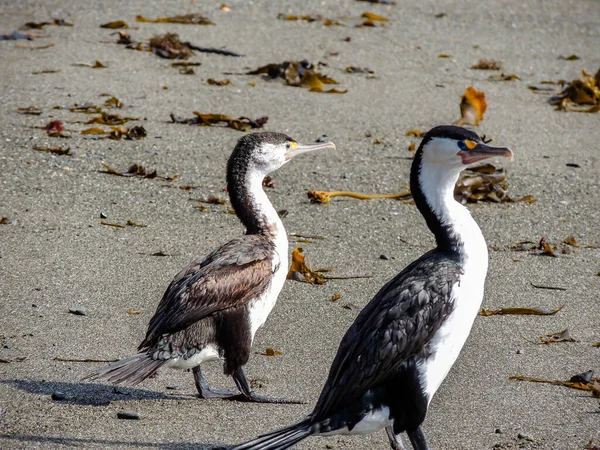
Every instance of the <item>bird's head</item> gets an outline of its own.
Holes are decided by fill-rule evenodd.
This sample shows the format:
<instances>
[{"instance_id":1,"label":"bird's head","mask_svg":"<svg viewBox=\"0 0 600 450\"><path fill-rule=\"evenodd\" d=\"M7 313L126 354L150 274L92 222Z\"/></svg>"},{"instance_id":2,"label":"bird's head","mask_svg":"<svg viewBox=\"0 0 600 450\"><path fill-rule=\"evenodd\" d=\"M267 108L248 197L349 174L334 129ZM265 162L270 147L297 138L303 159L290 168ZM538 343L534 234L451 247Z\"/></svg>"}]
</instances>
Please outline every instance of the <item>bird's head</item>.
<instances>
[{"instance_id":1,"label":"bird's head","mask_svg":"<svg viewBox=\"0 0 600 450\"><path fill-rule=\"evenodd\" d=\"M244 160L247 165L264 176L276 170L300 154L322 150L334 150L335 146L332 142L328 142L308 144L300 144L285 134L270 132L261 132L246 135L239 140L230 159L230 164L235 160Z\"/></svg>"},{"instance_id":2,"label":"bird's head","mask_svg":"<svg viewBox=\"0 0 600 450\"><path fill-rule=\"evenodd\" d=\"M458 126L439 126L428 131L425 135L417 153L421 152L420 158L425 165L447 166L449 170L454 169L459 171L475 163L494 157L505 157L513 159L513 153L508 147L500 147L490 146L485 142L474 132Z\"/></svg>"}]
</instances>

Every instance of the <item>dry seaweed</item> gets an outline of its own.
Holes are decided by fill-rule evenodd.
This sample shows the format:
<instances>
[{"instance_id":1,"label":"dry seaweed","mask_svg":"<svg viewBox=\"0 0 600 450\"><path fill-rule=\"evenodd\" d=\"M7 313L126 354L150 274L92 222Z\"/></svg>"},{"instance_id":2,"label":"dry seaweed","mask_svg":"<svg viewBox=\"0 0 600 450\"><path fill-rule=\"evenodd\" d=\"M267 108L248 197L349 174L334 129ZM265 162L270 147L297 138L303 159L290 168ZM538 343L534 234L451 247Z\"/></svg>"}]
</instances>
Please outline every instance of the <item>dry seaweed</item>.
<instances>
[{"instance_id":1,"label":"dry seaweed","mask_svg":"<svg viewBox=\"0 0 600 450\"><path fill-rule=\"evenodd\" d=\"M374 27L376 26L376 22L385 22L389 20L386 17L369 12L364 12L361 16L361 18L366 19L360 24L355 26L358 27Z\"/></svg>"},{"instance_id":2,"label":"dry seaweed","mask_svg":"<svg viewBox=\"0 0 600 450\"><path fill-rule=\"evenodd\" d=\"M176 116L172 113L170 117L173 123L186 124L204 126L219 126L232 128L241 131L247 131L251 129L260 128L269 120L267 116L260 117L255 120L250 119L247 117L240 117L235 119L227 115L219 114L205 114L195 111L193 113L195 116L191 118L185 119Z\"/></svg>"},{"instance_id":3,"label":"dry seaweed","mask_svg":"<svg viewBox=\"0 0 600 450\"><path fill-rule=\"evenodd\" d=\"M574 80L567 84L566 88L558 95L551 98L548 103L556 106L557 111L565 111L595 113L600 111L600 68L593 77L584 70L582 70L582 78Z\"/></svg>"},{"instance_id":4,"label":"dry seaweed","mask_svg":"<svg viewBox=\"0 0 600 450\"><path fill-rule=\"evenodd\" d=\"M64 148L60 146L56 147L50 147L34 146L32 150L50 153L58 155L64 155L71 156L70 147L66 147Z\"/></svg>"},{"instance_id":5,"label":"dry seaweed","mask_svg":"<svg viewBox=\"0 0 600 450\"><path fill-rule=\"evenodd\" d=\"M290 268L287 275L287 279L299 281L303 278L306 283L313 284L325 284L326 280L323 276L309 268L302 253L303 249L300 247L296 247L292 253L292 260Z\"/></svg>"},{"instance_id":6,"label":"dry seaweed","mask_svg":"<svg viewBox=\"0 0 600 450\"><path fill-rule=\"evenodd\" d=\"M127 128L120 126L115 127L111 127L112 131L110 133L107 137L110 139L117 140L123 139L130 140L137 140L145 138L147 134L146 129L142 126L135 126Z\"/></svg>"},{"instance_id":7,"label":"dry seaweed","mask_svg":"<svg viewBox=\"0 0 600 450\"><path fill-rule=\"evenodd\" d=\"M264 356L279 356L283 354L281 351L274 350L272 347L268 347L264 352L255 352L255 354L258 354Z\"/></svg>"},{"instance_id":8,"label":"dry seaweed","mask_svg":"<svg viewBox=\"0 0 600 450\"><path fill-rule=\"evenodd\" d=\"M409 136L422 137L425 133L425 132L415 129L413 129L406 132L405 131L405 136Z\"/></svg>"},{"instance_id":9,"label":"dry seaweed","mask_svg":"<svg viewBox=\"0 0 600 450\"><path fill-rule=\"evenodd\" d=\"M64 26L71 27L74 25L67 22L63 19L54 19L50 22L28 22L21 26L21 29L41 29L48 25L53 26Z\"/></svg>"},{"instance_id":10,"label":"dry seaweed","mask_svg":"<svg viewBox=\"0 0 600 450\"><path fill-rule=\"evenodd\" d=\"M222 199L213 194L212 194L206 199L197 199L196 201L203 203L210 204L220 205L224 205L228 202L224 199Z\"/></svg>"},{"instance_id":11,"label":"dry seaweed","mask_svg":"<svg viewBox=\"0 0 600 450\"><path fill-rule=\"evenodd\" d=\"M223 80L217 80L210 78L206 80L209 85L222 86L230 85L231 84L230 80L225 79Z\"/></svg>"},{"instance_id":12,"label":"dry seaweed","mask_svg":"<svg viewBox=\"0 0 600 450\"><path fill-rule=\"evenodd\" d=\"M334 197L349 197L362 200L377 199L412 199L412 195L409 191L401 193L387 194L365 194L347 191L335 191L331 192L323 191L311 190L306 193L312 203L325 203L330 201Z\"/></svg>"},{"instance_id":13,"label":"dry seaweed","mask_svg":"<svg viewBox=\"0 0 600 450\"><path fill-rule=\"evenodd\" d=\"M169 59L187 59L194 54L190 48L179 40L178 35L173 33L167 33L162 35L156 36L150 39L150 48L152 52L161 57Z\"/></svg>"},{"instance_id":14,"label":"dry seaweed","mask_svg":"<svg viewBox=\"0 0 600 450\"><path fill-rule=\"evenodd\" d=\"M146 170L142 165L132 164L129 168L127 172L121 172L114 169L104 163L101 163L105 170L99 170L100 173L103 173L123 177L132 177L136 176L149 179L158 178L163 179L167 181L174 181L178 175L176 174L172 177L166 177L158 175L156 170L152 171Z\"/></svg>"},{"instance_id":15,"label":"dry seaweed","mask_svg":"<svg viewBox=\"0 0 600 450\"><path fill-rule=\"evenodd\" d=\"M321 23L325 26L343 26L344 24L338 20L326 18L320 15L294 15L279 13L277 18L281 20L294 21L317 22Z\"/></svg>"},{"instance_id":16,"label":"dry seaweed","mask_svg":"<svg viewBox=\"0 0 600 450\"><path fill-rule=\"evenodd\" d=\"M104 106L112 108L122 108L124 105L120 100L113 96L110 97L110 98L105 101Z\"/></svg>"},{"instance_id":17,"label":"dry seaweed","mask_svg":"<svg viewBox=\"0 0 600 450\"><path fill-rule=\"evenodd\" d=\"M57 73L60 71L58 70L47 69L43 70L37 71L32 72L33 75L46 74Z\"/></svg>"},{"instance_id":18,"label":"dry seaweed","mask_svg":"<svg viewBox=\"0 0 600 450\"><path fill-rule=\"evenodd\" d=\"M77 63L73 64L74 66L87 67L93 68L96 69L100 68L104 68L108 67L99 61L97 59L95 62L91 63L86 63L80 62L82 63Z\"/></svg>"},{"instance_id":19,"label":"dry seaweed","mask_svg":"<svg viewBox=\"0 0 600 450\"><path fill-rule=\"evenodd\" d=\"M371 69L367 67L362 67L364 68L352 66L348 66L345 68L345 72L354 74L355 73L365 73L371 75L373 75L375 72Z\"/></svg>"},{"instance_id":20,"label":"dry seaweed","mask_svg":"<svg viewBox=\"0 0 600 450\"><path fill-rule=\"evenodd\" d=\"M28 106L30 107L22 107L17 109L18 114L33 115L41 115L42 111L41 109L33 106Z\"/></svg>"},{"instance_id":21,"label":"dry seaweed","mask_svg":"<svg viewBox=\"0 0 600 450\"><path fill-rule=\"evenodd\" d=\"M313 92L334 93L344 93L348 91L342 91L335 89L325 90L325 85L334 85L338 84L335 80L325 75L321 74L317 66L305 60L300 61L286 61L280 64L269 64L248 72L245 74L252 75L262 74L269 78L274 79L279 78L285 80L287 85L306 88Z\"/></svg>"},{"instance_id":22,"label":"dry seaweed","mask_svg":"<svg viewBox=\"0 0 600 450\"><path fill-rule=\"evenodd\" d=\"M183 15L178 15L170 17L160 17L156 19L148 19L140 15L136 16L135 20L138 22L149 23L169 23L182 24L205 25L214 25L214 23L208 19L205 15L198 13L193 13L189 14Z\"/></svg>"},{"instance_id":23,"label":"dry seaweed","mask_svg":"<svg viewBox=\"0 0 600 450\"><path fill-rule=\"evenodd\" d=\"M468 87L462 97L460 105L461 117L455 124L460 126L465 125L473 125L477 126L482 119L483 121L483 116L487 108L487 104L485 100L485 94L476 90L474 87Z\"/></svg>"},{"instance_id":24,"label":"dry seaweed","mask_svg":"<svg viewBox=\"0 0 600 450\"><path fill-rule=\"evenodd\" d=\"M46 131L48 136L53 137L65 138L69 138L72 136L63 134L65 130L63 123L59 120L53 120L48 123L43 129Z\"/></svg>"},{"instance_id":25,"label":"dry seaweed","mask_svg":"<svg viewBox=\"0 0 600 450\"><path fill-rule=\"evenodd\" d=\"M101 28L112 29L125 29L129 28L128 24L124 21L123 20L119 20L100 25Z\"/></svg>"},{"instance_id":26,"label":"dry seaweed","mask_svg":"<svg viewBox=\"0 0 600 450\"><path fill-rule=\"evenodd\" d=\"M86 124L93 124L112 125L110 126L118 125L122 125L129 121L134 120L138 120L137 118L125 117L115 114L109 114L101 111L101 114L89 120Z\"/></svg>"},{"instance_id":27,"label":"dry seaweed","mask_svg":"<svg viewBox=\"0 0 600 450\"><path fill-rule=\"evenodd\" d=\"M470 67L470 69L477 70L502 70L502 63L498 61L491 59L480 59L477 64L474 65Z\"/></svg>"},{"instance_id":28,"label":"dry seaweed","mask_svg":"<svg viewBox=\"0 0 600 450\"><path fill-rule=\"evenodd\" d=\"M544 308L523 308L519 307L509 308L486 309L482 309L478 314L482 316L503 315L553 315L560 311L563 307L563 305L552 310Z\"/></svg>"},{"instance_id":29,"label":"dry seaweed","mask_svg":"<svg viewBox=\"0 0 600 450\"><path fill-rule=\"evenodd\" d=\"M516 200L508 195L508 184L506 178L506 174L503 168L497 168L491 164L486 164L475 167L466 169L462 174L455 188L454 195L456 200L463 204L484 201L496 203L502 203L507 202L512 203L516 202L533 203L538 200L532 195L527 195Z\"/></svg>"},{"instance_id":30,"label":"dry seaweed","mask_svg":"<svg viewBox=\"0 0 600 450\"><path fill-rule=\"evenodd\" d=\"M578 60L581 58L575 54L573 54L569 56L565 56L561 55L557 58L560 60L573 61Z\"/></svg>"},{"instance_id":31,"label":"dry seaweed","mask_svg":"<svg viewBox=\"0 0 600 450\"><path fill-rule=\"evenodd\" d=\"M97 127L91 127L80 131L80 134L85 135L104 135L109 133L109 132Z\"/></svg>"},{"instance_id":32,"label":"dry seaweed","mask_svg":"<svg viewBox=\"0 0 600 450\"><path fill-rule=\"evenodd\" d=\"M503 74L498 74L492 75L488 77L488 80L493 81L503 81L522 80L517 75L513 74L505 75L507 74L501 73Z\"/></svg>"},{"instance_id":33,"label":"dry seaweed","mask_svg":"<svg viewBox=\"0 0 600 450\"><path fill-rule=\"evenodd\" d=\"M583 379L579 380L576 376L567 381L559 380L551 380L525 376L511 376L507 379L511 380L524 381L540 383L544 383L567 387L579 390L590 391L594 397L600 397L600 378L591 378L587 383ZM577 381L573 381L574 378Z\"/></svg>"},{"instance_id":34,"label":"dry seaweed","mask_svg":"<svg viewBox=\"0 0 600 450\"><path fill-rule=\"evenodd\" d=\"M6 217L1 217L0 220L0 225L6 225L11 223L10 219L9 219Z\"/></svg>"},{"instance_id":35,"label":"dry seaweed","mask_svg":"<svg viewBox=\"0 0 600 450\"><path fill-rule=\"evenodd\" d=\"M540 336L539 339L540 343L545 344L564 342L578 342L572 336L569 330L566 329L560 332L549 334L544 336Z\"/></svg>"},{"instance_id":36,"label":"dry seaweed","mask_svg":"<svg viewBox=\"0 0 600 450\"><path fill-rule=\"evenodd\" d=\"M118 223L107 222L102 220L100 223L103 225L117 228L136 227L143 228L148 226L146 225L138 224L132 221L133 220L128 220L125 225L122 225Z\"/></svg>"}]
</instances>

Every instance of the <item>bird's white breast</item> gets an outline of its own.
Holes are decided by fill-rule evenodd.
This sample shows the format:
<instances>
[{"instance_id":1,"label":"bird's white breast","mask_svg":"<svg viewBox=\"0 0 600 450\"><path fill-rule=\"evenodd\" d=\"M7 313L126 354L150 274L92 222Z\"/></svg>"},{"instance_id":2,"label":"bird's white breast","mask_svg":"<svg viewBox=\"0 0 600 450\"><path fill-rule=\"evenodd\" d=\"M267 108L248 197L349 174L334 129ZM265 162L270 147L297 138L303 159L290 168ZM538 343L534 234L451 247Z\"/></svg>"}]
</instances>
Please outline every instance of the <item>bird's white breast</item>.
<instances>
[{"instance_id":1,"label":"bird's white breast","mask_svg":"<svg viewBox=\"0 0 600 450\"><path fill-rule=\"evenodd\" d=\"M472 231L471 238L465 244L465 252L466 258L463 267L464 271L458 282L453 285L451 292L454 303L454 309L428 344L432 355L418 364L418 369L421 382L429 402L447 375L458 356L470 333L472 326L481 306L488 263L487 247L478 227Z\"/></svg>"},{"instance_id":2,"label":"bird's white breast","mask_svg":"<svg viewBox=\"0 0 600 450\"><path fill-rule=\"evenodd\" d=\"M263 294L258 298L250 302L249 307L249 316L252 340L256 332L265 322L276 303L279 294L285 282L288 269L288 245L287 236L285 231L282 226L277 233L274 240L275 244L275 249L272 262L273 275Z\"/></svg>"}]
</instances>

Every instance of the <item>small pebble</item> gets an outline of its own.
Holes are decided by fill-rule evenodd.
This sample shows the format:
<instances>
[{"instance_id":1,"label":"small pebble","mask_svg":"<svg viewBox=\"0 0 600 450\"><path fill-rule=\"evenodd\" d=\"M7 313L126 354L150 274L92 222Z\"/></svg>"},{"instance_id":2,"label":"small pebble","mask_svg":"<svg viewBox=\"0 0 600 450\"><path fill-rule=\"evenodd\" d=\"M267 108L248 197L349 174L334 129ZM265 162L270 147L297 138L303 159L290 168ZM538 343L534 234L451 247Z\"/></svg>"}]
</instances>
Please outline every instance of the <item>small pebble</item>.
<instances>
[{"instance_id":1,"label":"small pebble","mask_svg":"<svg viewBox=\"0 0 600 450\"><path fill-rule=\"evenodd\" d=\"M63 400L66 398L66 394L62 392L58 391L54 391L51 396L52 400Z\"/></svg>"},{"instance_id":2,"label":"small pebble","mask_svg":"<svg viewBox=\"0 0 600 450\"><path fill-rule=\"evenodd\" d=\"M502 430L500 428L496 428L495 433L498 434L502 434Z\"/></svg>"},{"instance_id":3,"label":"small pebble","mask_svg":"<svg viewBox=\"0 0 600 450\"><path fill-rule=\"evenodd\" d=\"M520 354L518 355L522 354L522 350L520 349L519 348L516 352L516 354Z\"/></svg>"},{"instance_id":4,"label":"small pebble","mask_svg":"<svg viewBox=\"0 0 600 450\"><path fill-rule=\"evenodd\" d=\"M102 219L106 219L107 218L107 214L106 213L102 211L100 214L100 218Z\"/></svg>"},{"instance_id":5,"label":"small pebble","mask_svg":"<svg viewBox=\"0 0 600 450\"><path fill-rule=\"evenodd\" d=\"M384 254L382 254L378 257L382 260L389 260L389 257Z\"/></svg>"},{"instance_id":6,"label":"small pebble","mask_svg":"<svg viewBox=\"0 0 600 450\"><path fill-rule=\"evenodd\" d=\"M328 135L327 134L323 134L323 135L318 138L317 138L316 142L320 143L322 142L326 142L327 140Z\"/></svg>"},{"instance_id":7,"label":"small pebble","mask_svg":"<svg viewBox=\"0 0 600 450\"><path fill-rule=\"evenodd\" d=\"M120 419L131 420L140 420L140 413L136 411L133 411L130 410L126 411L121 411L117 413L117 417Z\"/></svg>"},{"instance_id":8,"label":"small pebble","mask_svg":"<svg viewBox=\"0 0 600 450\"><path fill-rule=\"evenodd\" d=\"M79 307L71 308L70 307L69 312L75 315L87 316L88 314L86 309L82 306L77 306Z\"/></svg>"},{"instance_id":9,"label":"small pebble","mask_svg":"<svg viewBox=\"0 0 600 450\"><path fill-rule=\"evenodd\" d=\"M523 433L519 433L518 435L518 439L520 439L528 441L533 442L534 440L531 436Z\"/></svg>"},{"instance_id":10,"label":"small pebble","mask_svg":"<svg viewBox=\"0 0 600 450\"><path fill-rule=\"evenodd\" d=\"M166 389L171 390L177 390L181 388L181 384L177 383L173 384L170 384L166 386Z\"/></svg>"},{"instance_id":11,"label":"small pebble","mask_svg":"<svg viewBox=\"0 0 600 450\"><path fill-rule=\"evenodd\" d=\"M12 349L13 345L9 343L7 345L6 343L3 347L6 349Z\"/></svg>"}]
</instances>

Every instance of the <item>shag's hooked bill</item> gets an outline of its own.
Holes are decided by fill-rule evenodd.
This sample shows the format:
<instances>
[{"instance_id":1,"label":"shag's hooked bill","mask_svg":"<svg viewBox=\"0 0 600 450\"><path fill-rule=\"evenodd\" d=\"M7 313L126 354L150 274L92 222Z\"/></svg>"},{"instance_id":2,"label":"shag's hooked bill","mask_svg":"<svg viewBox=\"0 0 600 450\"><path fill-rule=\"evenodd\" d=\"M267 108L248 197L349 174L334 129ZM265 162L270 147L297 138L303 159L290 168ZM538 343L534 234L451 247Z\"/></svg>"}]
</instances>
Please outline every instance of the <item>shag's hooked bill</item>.
<instances>
[{"instance_id":1,"label":"shag's hooked bill","mask_svg":"<svg viewBox=\"0 0 600 450\"><path fill-rule=\"evenodd\" d=\"M302 153L336 149L332 142L303 145L281 133L264 132L249 134L239 140L227 163L227 185L232 207L246 229L247 233L228 242L204 258L198 259L177 274L165 292L148 327L146 336L139 346L137 354L101 368L86 379L104 379L115 384L136 385L154 374L161 368L192 369L200 398L231 397L240 395L241 399L259 402L287 402L281 399L272 399L256 393L251 389L243 369L249 358L254 335L265 322L275 304L285 280L288 266L288 240L283 224L264 191L262 184L264 177ZM224 361L224 374L232 376L239 391L211 389L201 373L201 363L219 358Z\"/></svg>"},{"instance_id":2,"label":"shag's hooked bill","mask_svg":"<svg viewBox=\"0 0 600 450\"><path fill-rule=\"evenodd\" d=\"M416 205L436 239L437 247L421 256L385 285L361 312L342 340L323 389L314 410L301 422L259 437L230 449L285 449L311 435L366 434L385 428L392 448L397 450L405 449L400 433L406 432L414 450L429 450L422 427L430 401L451 368L467 338L482 301L488 264L487 246L480 230L467 209L453 199L454 188L461 171L472 164L495 156L513 158L509 148L488 146L475 132L456 126L438 126L424 136L411 167L410 186Z\"/></svg>"}]
</instances>

